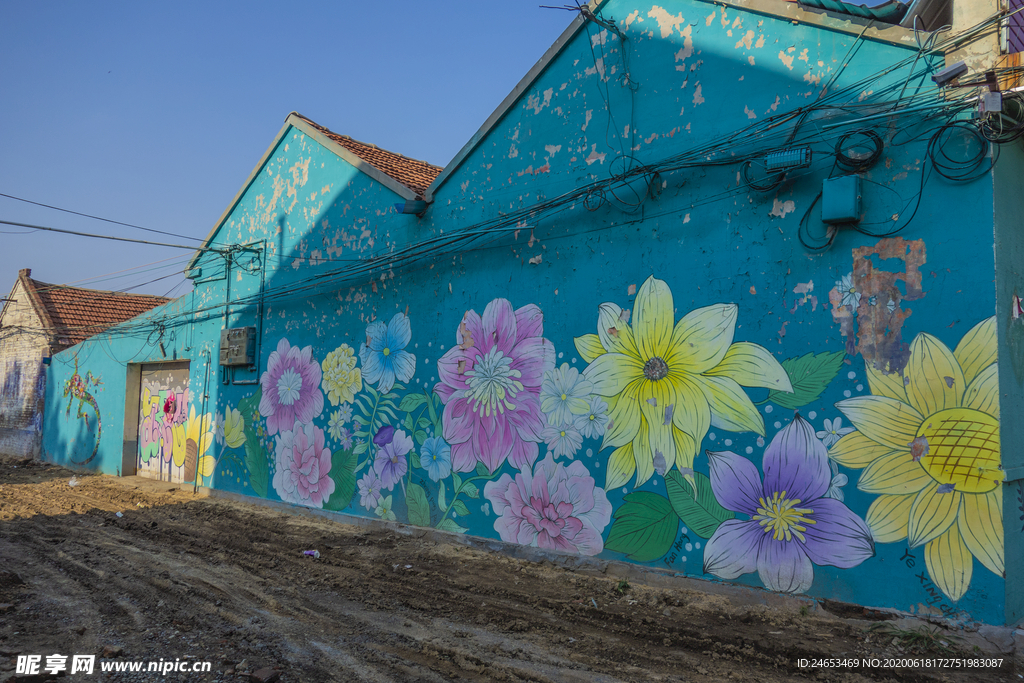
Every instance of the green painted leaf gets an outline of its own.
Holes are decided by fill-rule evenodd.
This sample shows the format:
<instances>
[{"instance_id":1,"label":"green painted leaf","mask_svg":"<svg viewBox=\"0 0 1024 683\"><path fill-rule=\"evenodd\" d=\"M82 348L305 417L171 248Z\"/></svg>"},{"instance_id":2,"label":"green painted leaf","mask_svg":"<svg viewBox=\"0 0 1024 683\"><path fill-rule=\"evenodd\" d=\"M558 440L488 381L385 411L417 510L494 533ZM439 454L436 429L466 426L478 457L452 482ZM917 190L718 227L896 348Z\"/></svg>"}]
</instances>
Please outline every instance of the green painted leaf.
<instances>
[{"instance_id":1,"label":"green painted leaf","mask_svg":"<svg viewBox=\"0 0 1024 683\"><path fill-rule=\"evenodd\" d=\"M441 530L457 533L465 533L468 529L459 525L453 520L450 518L446 518L436 527Z\"/></svg>"},{"instance_id":2,"label":"green painted leaf","mask_svg":"<svg viewBox=\"0 0 1024 683\"><path fill-rule=\"evenodd\" d=\"M469 497L474 499L479 498L480 492L477 486L472 482L467 481L463 484L462 491L464 493Z\"/></svg>"},{"instance_id":3,"label":"green painted leaf","mask_svg":"<svg viewBox=\"0 0 1024 683\"><path fill-rule=\"evenodd\" d=\"M411 451L409 455L410 459L410 463L411 467L416 468L421 468L421 462L419 454L415 451Z\"/></svg>"},{"instance_id":4,"label":"green painted leaf","mask_svg":"<svg viewBox=\"0 0 1024 683\"><path fill-rule=\"evenodd\" d=\"M461 489L462 485L462 480L457 472L452 472L453 490L457 493Z\"/></svg>"},{"instance_id":5,"label":"green painted leaf","mask_svg":"<svg viewBox=\"0 0 1024 683\"><path fill-rule=\"evenodd\" d=\"M249 471L249 483L255 493L261 497L267 497L269 480L269 468L268 457L263 450L258 437L254 429L248 425L244 431L246 438L245 446L246 458L246 465Z\"/></svg>"},{"instance_id":6,"label":"green painted leaf","mask_svg":"<svg viewBox=\"0 0 1024 683\"><path fill-rule=\"evenodd\" d=\"M414 394L409 394L404 397L399 406L399 410L405 412L411 412L428 401L425 394L419 393Z\"/></svg>"},{"instance_id":7,"label":"green painted leaf","mask_svg":"<svg viewBox=\"0 0 1024 683\"><path fill-rule=\"evenodd\" d=\"M353 452L357 455L361 455L366 452L369 446L369 443L364 441L363 443L356 445Z\"/></svg>"},{"instance_id":8,"label":"green painted leaf","mask_svg":"<svg viewBox=\"0 0 1024 683\"><path fill-rule=\"evenodd\" d=\"M430 421L434 424L435 430L434 429L435 436L442 436L443 424L440 411L443 411L443 404L436 393L430 393L427 404Z\"/></svg>"},{"instance_id":9,"label":"green painted leaf","mask_svg":"<svg viewBox=\"0 0 1024 683\"><path fill-rule=\"evenodd\" d=\"M665 475L668 498L674 510L686 527L702 538L710 538L721 523L736 516L720 505L714 495L709 478L701 473L694 473L697 491L696 498L691 486L678 470L674 469Z\"/></svg>"},{"instance_id":10,"label":"green painted leaf","mask_svg":"<svg viewBox=\"0 0 1024 683\"><path fill-rule=\"evenodd\" d=\"M421 416L416 422L417 428L421 429L425 429L427 427L432 426L431 421L426 417Z\"/></svg>"},{"instance_id":11,"label":"green painted leaf","mask_svg":"<svg viewBox=\"0 0 1024 683\"><path fill-rule=\"evenodd\" d=\"M327 510L340 511L348 507L356 490L356 477L355 472L357 461L357 454L352 450L338 450L333 453L331 467L329 475L335 483L335 490L322 507Z\"/></svg>"},{"instance_id":12,"label":"green painted leaf","mask_svg":"<svg viewBox=\"0 0 1024 683\"><path fill-rule=\"evenodd\" d=\"M238 410L245 418L247 424L250 420L250 417L253 413L258 411L258 407L262 394L262 386L259 386L255 392L251 395L241 399L238 404Z\"/></svg>"},{"instance_id":13,"label":"green painted leaf","mask_svg":"<svg viewBox=\"0 0 1024 683\"><path fill-rule=\"evenodd\" d=\"M452 508L453 512L459 515L468 517L470 513L468 508L465 503L461 500L455 500L452 504Z\"/></svg>"},{"instance_id":14,"label":"green painted leaf","mask_svg":"<svg viewBox=\"0 0 1024 683\"><path fill-rule=\"evenodd\" d=\"M765 402L773 403L784 409L797 409L815 401L839 373L846 355L844 351L816 353L809 353L803 356L784 360L781 364L789 376L793 389L793 393L771 390Z\"/></svg>"},{"instance_id":15,"label":"green painted leaf","mask_svg":"<svg viewBox=\"0 0 1024 683\"><path fill-rule=\"evenodd\" d=\"M426 432L422 430L417 430L414 435L415 440L418 445L422 446L428 437Z\"/></svg>"},{"instance_id":16,"label":"green painted leaf","mask_svg":"<svg viewBox=\"0 0 1024 683\"><path fill-rule=\"evenodd\" d=\"M440 482L439 486L438 501L438 506L442 512L447 511L446 495L444 482Z\"/></svg>"},{"instance_id":17,"label":"green painted leaf","mask_svg":"<svg viewBox=\"0 0 1024 683\"><path fill-rule=\"evenodd\" d=\"M614 512L614 521L605 545L606 549L626 554L630 559L639 562L650 562L658 559L667 553L675 539L679 524L679 518L668 499L660 495L647 492L635 492L624 496L625 503Z\"/></svg>"},{"instance_id":18,"label":"green painted leaf","mask_svg":"<svg viewBox=\"0 0 1024 683\"><path fill-rule=\"evenodd\" d=\"M406 415L406 417L403 422L403 425L407 431L411 432L413 429L413 417L411 413Z\"/></svg>"},{"instance_id":19,"label":"green painted leaf","mask_svg":"<svg viewBox=\"0 0 1024 683\"><path fill-rule=\"evenodd\" d=\"M406 496L409 523L418 526L430 526L430 518L429 505L426 494L423 488L417 484L408 484Z\"/></svg>"},{"instance_id":20,"label":"green painted leaf","mask_svg":"<svg viewBox=\"0 0 1024 683\"><path fill-rule=\"evenodd\" d=\"M490 477L491 474L487 467L482 463L477 463L475 470L477 475L484 477Z\"/></svg>"}]
</instances>

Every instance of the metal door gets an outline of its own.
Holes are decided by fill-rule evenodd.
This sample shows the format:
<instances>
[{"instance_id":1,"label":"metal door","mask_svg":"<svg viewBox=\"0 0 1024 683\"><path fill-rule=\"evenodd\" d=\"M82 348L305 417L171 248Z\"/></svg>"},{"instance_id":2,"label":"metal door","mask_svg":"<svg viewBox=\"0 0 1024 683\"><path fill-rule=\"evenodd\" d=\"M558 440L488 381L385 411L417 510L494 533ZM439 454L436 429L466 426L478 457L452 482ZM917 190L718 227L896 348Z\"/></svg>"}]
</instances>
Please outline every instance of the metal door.
<instances>
[{"instance_id":1,"label":"metal door","mask_svg":"<svg viewBox=\"0 0 1024 683\"><path fill-rule=\"evenodd\" d=\"M144 364L141 369L141 384L139 418L139 448L137 460L137 475L159 480L180 483L195 481L198 460L195 446L189 451L187 438L189 430L189 361L172 363Z\"/></svg>"}]
</instances>

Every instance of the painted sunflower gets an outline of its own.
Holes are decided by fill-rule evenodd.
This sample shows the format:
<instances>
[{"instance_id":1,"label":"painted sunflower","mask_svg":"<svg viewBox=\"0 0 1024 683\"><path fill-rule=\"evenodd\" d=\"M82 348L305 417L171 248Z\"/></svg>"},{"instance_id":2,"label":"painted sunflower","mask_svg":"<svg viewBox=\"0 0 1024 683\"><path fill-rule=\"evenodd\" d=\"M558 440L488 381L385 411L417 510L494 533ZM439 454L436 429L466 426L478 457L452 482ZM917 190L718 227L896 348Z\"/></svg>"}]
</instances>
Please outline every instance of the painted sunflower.
<instances>
[{"instance_id":1,"label":"painted sunflower","mask_svg":"<svg viewBox=\"0 0 1024 683\"><path fill-rule=\"evenodd\" d=\"M196 417L195 407L191 406L187 421L173 427L173 459L174 465L179 467L184 465L183 481L188 482L195 481L197 475L205 477L211 475L215 469L216 459L212 456L206 454L214 440L214 434L212 430L212 414L205 414L201 421Z\"/></svg>"},{"instance_id":2,"label":"painted sunflower","mask_svg":"<svg viewBox=\"0 0 1024 683\"><path fill-rule=\"evenodd\" d=\"M971 328L952 353L939 339L922 332L911 343L909 360L902 373L885 374L866 364L871 395L849 399L835 404L859 431L844 436L830 451L829 456L846 467L865 470L857 484L860 490L881 495L871 504L866 519L876 541L890 543L906 540L911 549L924 545L927 570L933 582L953 601L960 599L971 583L974 557L998 576L1004 575L1002 504L999 417L996 328L994 316Z\"/></svg>"},{"instance_id":3,"label":"painted sunflower","mask_svg":"<svg viewBox=\"0 0 1024 683\"><path fill-rule=\"evenodd\" d=\"M692 463L711 425L731 431L765 433L763 419L741 386L793 391L787 373L766 348L751 343L733 342L737 305L721 304L693 310L676 323L672 294L666 282L649 277L636 296L633 325L629 325L629 314L613 303L602 304L599 310L598 333L575 338L575 346L588 365L583 374L592 384L594 393L607 399L610 420L601 449L615 447L609 459L605 489L621 486L635 474L637 487L647 481L657 469L662 474L675 465L692 482Z\"/></svg>"}]
</instances>

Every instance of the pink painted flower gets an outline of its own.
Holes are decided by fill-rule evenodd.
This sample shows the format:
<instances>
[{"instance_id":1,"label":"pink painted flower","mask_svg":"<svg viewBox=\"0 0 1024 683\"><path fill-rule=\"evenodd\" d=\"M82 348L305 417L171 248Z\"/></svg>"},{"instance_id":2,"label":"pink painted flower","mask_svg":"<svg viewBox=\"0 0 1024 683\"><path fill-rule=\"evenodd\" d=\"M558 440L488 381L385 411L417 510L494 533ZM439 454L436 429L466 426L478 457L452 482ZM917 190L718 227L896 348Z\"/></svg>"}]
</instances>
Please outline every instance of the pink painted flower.
<instances>
[{"instance_id":1,"label":"pink painted flower","mask_svg":"<svg viewBox=\"0 0 1024 683\"><path fill-rule=\"evenodd\" d=\"M272 435L289 428L296 422L308 424L323 411L324 399L320 387L322 372L320 365L311 359L312 346L301 348L292 345L283 337L279 342L276 350L270 354L266 370L261 377L262 394L259 406L259 413L267 418L267 433Z\"/></svg>"},{"instance_id":2,"label":"pink painted flower","mask_svg":"<svg viewBox=\"0 0 1024 683\"><path fill-rule=\"evenodd\" d=\"M567 466L556 462L549 456L537 464L532 474L528 469L515 475L514 480L508 473L485 486L484 495L491 503L496 514L501 515L494 525L503 541L543 548L560 550L585 555L596 555L603 550L602 534L610 519L612 509L604 490L595 486L595 481L581 461L573 461Z\"/></svg>"},{"instance_id":3,"label":"pink painted flower","mask_svg":"<svg viewBox=\"0 0 1024 683\"><path fill-rule=\"evenodd\" d=\"M321 508L335 489L335 483L329 475L331 467L331 452L325 445L325 436L323 430L310 424L295 422L291 431L282 431L275 438L276 469L273 480L273 486L282 500L292 503Z\"/></svg>"},{"instance_id":4,"label":"pink painted flower","mask_svg":"<svg viewBox=\"0 0 1024 683\"><path fill-rule=\"evenodd\" d=\"M537 459L545 421L540 405L540 389L545 372L554 368L555 352L552 343L543 337L543 314L536 305L528 305L514 311L508 299L495 299L486 306L482 317L472 310L466 313L456 333L457 345L447 351L438 362L439 381L434 389L445 405L443 416L443 438L452 448L451 458L453 471L471 472L480 461L493 473L507 460L518 469L530 468Z\"/></svg>"}]
</instances>

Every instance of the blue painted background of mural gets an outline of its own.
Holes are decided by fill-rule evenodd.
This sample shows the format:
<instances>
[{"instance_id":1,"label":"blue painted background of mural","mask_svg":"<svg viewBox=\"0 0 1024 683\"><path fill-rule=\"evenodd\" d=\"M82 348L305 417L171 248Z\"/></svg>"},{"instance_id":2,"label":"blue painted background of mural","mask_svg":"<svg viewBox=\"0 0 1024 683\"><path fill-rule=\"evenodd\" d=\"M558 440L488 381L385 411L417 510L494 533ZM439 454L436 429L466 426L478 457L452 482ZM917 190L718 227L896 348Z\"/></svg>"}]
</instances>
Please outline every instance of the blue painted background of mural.
<instances>
[{"instance_id":1,"label":"blue painted background of mural","mask_svg":"<svg viewBox=\"0 0 1024 683\"><path fill-rule=\"evenodd\" d=\"M642 178L506 226L495 219L644 162L712 150L737 131L754 131L733 144L761 146L774 139L750 126L817 100L823 88L865 84L849 97L854 110L902 87L923 88L927 72L908 82L908 69L880 74L914 50L695 1L660 8L609 1L601 10L629 40L592 23L579 32L439 189L423 219L394 213L401 196L358 171L299 127L288 127L213 239L236 248L197 259L194 293L57 357L47 386L64 387L72 358L105 382L104 419L123 416L124 365L172 357L192 359L192 401L203 400L214 424L213 465L203 483L223 490L587 555L645 563L686 574L865 604L1003 623L1005 600L993 269L990 177L956 185L932 176L920 198L928 119L875 128L886 145L877 165L863 171L865 225L883 235L913 209L913 220L898 236L876 237L841 229L829 249L809 254L797 234L830 170L837 133L817 145L823 158L766 193L750 188L736 164L715 163ZM221 328L260 324L259 367L227 372L213 364ZM45 450L57 460L78 438L49 393ZM104 432L95 467L110 474L121 461L121 435Z\"/></svg>"}]
</instances>

